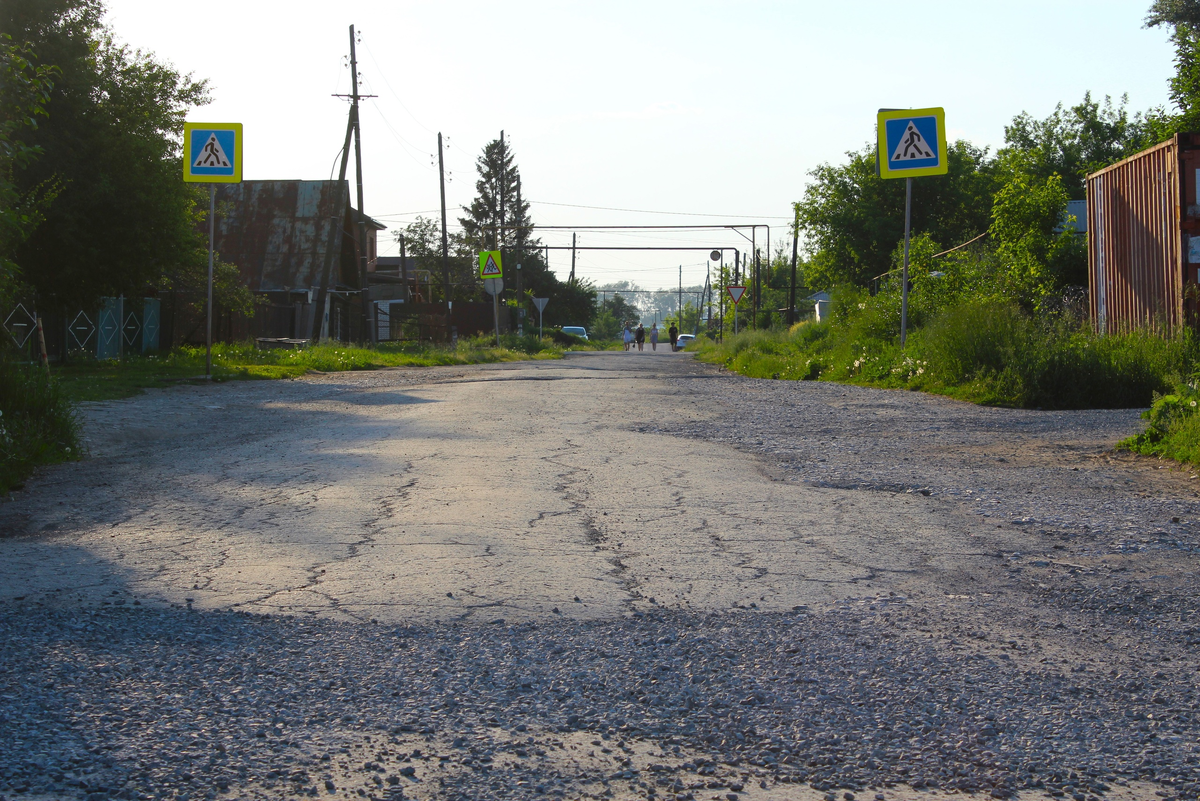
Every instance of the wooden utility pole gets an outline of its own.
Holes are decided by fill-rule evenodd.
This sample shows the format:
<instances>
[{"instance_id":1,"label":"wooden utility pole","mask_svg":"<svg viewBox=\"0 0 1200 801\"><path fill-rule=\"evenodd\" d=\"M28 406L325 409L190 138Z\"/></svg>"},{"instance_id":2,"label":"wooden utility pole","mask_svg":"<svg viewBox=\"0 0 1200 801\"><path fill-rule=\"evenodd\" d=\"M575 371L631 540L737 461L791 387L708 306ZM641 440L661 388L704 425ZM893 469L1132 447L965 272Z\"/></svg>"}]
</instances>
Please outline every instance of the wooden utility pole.
<instances>
[{"instance_id":1,"label":"wooden utility pole","mask_svg":"<svg viewBox=\"0 0 1200 801\"><path fill-rule=\"evenodd\" d=\"M354 109L352 109L348 120L339 173L338 182L330 198L331 204L328 238L318 294L315 304L311 339L316 343L328 337L328 322L330 310L330 301L329 290L333 261L341 252L341 238L337 234L343 223L344 215L343 209L348 200L344 191L352 133L354 128Z\"/></svg>"},{"instance_id":2,"label":"wooden utility pole","mask_svg":"<svg viewBox=\"0 0 1200 801\"><path fill-rule=\"evenodd\" d=\"M795 211L795 221L791 270L789 299L788 320L789 327L795 323L797 266L798 254L798 236L799 214L798 208Z\"/></svg>"},{"instance_id":3,"label":"wooden utility pole","mask_svg":"<svg viewBox=\"0 0 1200 801\"><path fill-rule=\"evenodd\" d=\"M361 307L364 326L367 330L366 341L374 345L377 340L377 334L372 319L368 280L367 227L364 203L359 105L359 98L354 26L350 25L350 46L352 98L352 112L355 152L358 213L359 251L359 266L361 293Z\"/></svg>"},{"instance_id":4,"label":"wooden utility pole","mask_svg":"<svg viewBox=\"0 0 1200 801\"><path fill-rule=\"evenodd\" d=\"M452 299L449 272L447 217L445 193L444 160L442 134L438 132L438 161L440 188L441 212L442 268L445 300L447 305L447 339L453 341L453 327L451 323Z\"/></svg>"},{"instance_id":5,"label":"wooden utility pole","mask_svg":"<svg viewBox=\"0 0 1200 801\"><path fill-rule=\"evenodd\" d=\"M400 275L401 275L404 289L404 299L406 303L412 303L411 293L408 287L408 275L406 259L406 236L402 232L399 237L401 252Z\"/></svg>"},{"instance_id":6,"label":"wooden utility pole","mask_svg":"<svg viewBox=\"0 0 1200 801\"><path fill-rule=\"evenodd\" d=\"M572 237L571 256L571 270L569 280L569 284L574 284L575 280L576 254L576 235L573 231Z\"/></svg>"}]
</instances>

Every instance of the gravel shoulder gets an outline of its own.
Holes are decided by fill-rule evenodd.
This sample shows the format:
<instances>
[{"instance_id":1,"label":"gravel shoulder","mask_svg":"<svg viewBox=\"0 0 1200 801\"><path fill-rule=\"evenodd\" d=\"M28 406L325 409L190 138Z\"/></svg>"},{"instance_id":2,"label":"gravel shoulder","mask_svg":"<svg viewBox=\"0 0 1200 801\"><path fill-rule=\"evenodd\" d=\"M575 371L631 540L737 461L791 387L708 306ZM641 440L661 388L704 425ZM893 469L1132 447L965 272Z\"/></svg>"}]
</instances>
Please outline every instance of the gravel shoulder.
<instances>
[{"instance_id":1,"label":"gravel shoulder","mask_svg":"<svg viewBox=\"0 0 1200 801\"><path fill-rule=\"evenodd\" d=\"M1136 411L1044 412L988 409L923 395L825 384L744 380L676 354L579 353L562 362L388 371L163 391L87 409L91 460L48 470L0 510L0 790L3 798L594 798L931 799L971 792L1002 798L1198 798L1197 559L1200 498L1190 474L1110 449L1140 425Z\"/></svg>"}]
</instances>

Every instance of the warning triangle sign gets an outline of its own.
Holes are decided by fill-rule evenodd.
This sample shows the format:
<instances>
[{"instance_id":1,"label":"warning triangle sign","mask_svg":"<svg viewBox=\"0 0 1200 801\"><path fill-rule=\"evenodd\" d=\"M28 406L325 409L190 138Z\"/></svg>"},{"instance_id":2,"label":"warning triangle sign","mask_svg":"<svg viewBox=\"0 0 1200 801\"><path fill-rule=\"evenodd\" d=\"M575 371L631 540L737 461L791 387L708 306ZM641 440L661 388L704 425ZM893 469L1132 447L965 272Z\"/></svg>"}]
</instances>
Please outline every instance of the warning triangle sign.
<instances>
[{"instance_id":1,"label":"warning triangle sign","mask_svg":"<svg viewBox=\"0 0 1200 801\"><path fill-rule=\"evenodd\" d=\"M914 122L910 120L897 146L890 159L893 162L926 159L935 157L932 147L918 130Z\"/></svg>"},{"instance_id":2,"label":"warning triangle sign","mask_svg":"<svg viewBox=\"0 0 1200 801\"><path fill-rule=\"evenodd\" d=\"M744 294L746 288L743 286L727 286L727 291L731 298L735 306L737 305Z\"/></svg>"},{"instance_id":3,"label":"warning triangle sign","mask_svg":"<svg viewBox=\"0 0 1200 801\"><path fill-rule=\"evenodd\" d=\"M481 267L480 274L482 278L489 278L500 277L502 274L501 268L497 263L492 253L488 253L485 262Z\"/></svg>"},{"instance_id":4,"label":"warning triangle sign","mask_svg":"<svg viewBox=\"0 0 1200 801\"><path fill-rule=\"evenodd\" d=\"M193 164L193 168L199 168L206 167L210 168L217 167L227 168L231 166L229 160L219 142L215 133L210 133L209 139L201 149L199 154Z\"/></svg>"}]
</instances>

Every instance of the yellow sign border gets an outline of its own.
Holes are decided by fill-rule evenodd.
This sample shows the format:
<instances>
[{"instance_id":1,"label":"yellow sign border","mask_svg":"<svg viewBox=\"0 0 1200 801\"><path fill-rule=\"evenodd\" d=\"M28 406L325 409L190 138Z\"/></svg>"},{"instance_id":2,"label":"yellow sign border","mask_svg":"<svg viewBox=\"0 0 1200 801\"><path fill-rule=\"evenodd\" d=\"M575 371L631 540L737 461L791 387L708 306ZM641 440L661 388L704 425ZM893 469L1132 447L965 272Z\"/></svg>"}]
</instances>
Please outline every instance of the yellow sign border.
<instances>
[{"instance_id":1,"label":"yellow sign border","mask_svg":"<svg viewBox=\"0 0 1200 801\"><path fill-rule=\"evenodd\" d=\"M479 276L481 279L494 278L503 278L503 268L501 251L497 250L495 251L482 251L479 255ZM483 271L488 255L494 257L495 262L500 271L498 274L484 276Z\"/></svg>"},{"instance_id":2,"label":"yellow sign border","mask_svg":"<svg viewBox=\"0 0 1200 801\"><path fill-rule=\"evenodd\" d=\"M939 107L932 108L880 111L877 116L877 148L880 177L885 179L917 177L948 174L948 155L944 108ZM893 169L889 167L888 151L885 122L889 120L935 116L937 125L939 156L940 165L933 167L909 169Z\"/></svg>"},{"instance_id":3,"label":"yellow sign border","mask_svg":"<svg viewBox=\"0 0 1200 801\"><path fill-rule=\"evenodd\" d=\"M241 183L242 177L243 123L215 123L185 122L183 136L183 178L184 182L205 183ZM211 130L234 131L235 139L233 159L234 174L230 176L196 175L191 173L192 166L190 155L191 150L189 146L192 130Z\"/></svg>"}]
</instances>

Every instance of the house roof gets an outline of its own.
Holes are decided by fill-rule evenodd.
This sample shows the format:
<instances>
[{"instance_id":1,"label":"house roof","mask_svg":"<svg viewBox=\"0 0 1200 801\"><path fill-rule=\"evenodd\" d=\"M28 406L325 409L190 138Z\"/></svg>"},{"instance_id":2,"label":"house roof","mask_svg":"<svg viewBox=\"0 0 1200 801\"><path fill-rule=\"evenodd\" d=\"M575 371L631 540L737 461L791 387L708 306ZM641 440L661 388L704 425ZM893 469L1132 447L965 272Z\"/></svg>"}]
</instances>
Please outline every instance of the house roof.
<instances>
[{"instance_id":1,"label":"house roof","mask_svg":"<svg viewBox=\"0 0 1200 801\"><path fill-rule=\"evenodd\" d=\"M237 265L246 284L253 292L318 287L327 254L334 249L330 284L357 287L359 282L355 261L357 212L350 206L348 181L259 180L217 185L217 211L215 247L222 260ZM377 231L386 226L366 216L368 224ZM330 221L339 221L331 229Z\"/></svg>"}]
</instances>

